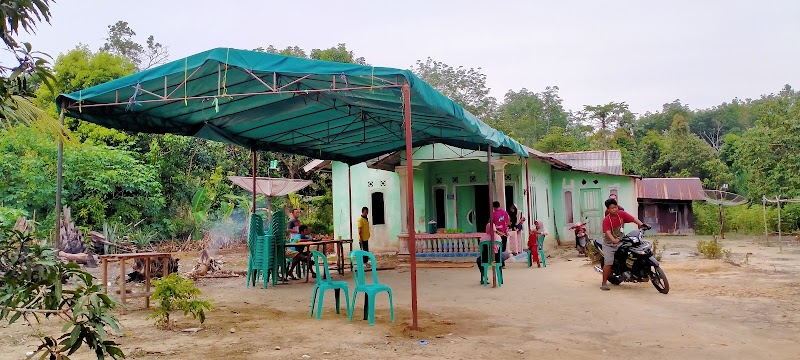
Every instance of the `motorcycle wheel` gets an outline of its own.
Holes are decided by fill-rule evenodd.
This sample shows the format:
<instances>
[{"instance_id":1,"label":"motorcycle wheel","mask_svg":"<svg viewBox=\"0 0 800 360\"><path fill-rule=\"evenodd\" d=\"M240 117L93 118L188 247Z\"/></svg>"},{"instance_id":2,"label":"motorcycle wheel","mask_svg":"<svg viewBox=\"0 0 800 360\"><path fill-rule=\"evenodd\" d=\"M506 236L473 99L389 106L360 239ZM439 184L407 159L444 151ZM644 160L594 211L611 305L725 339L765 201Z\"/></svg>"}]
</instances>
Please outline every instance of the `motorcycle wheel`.
<instances>
[{"instance_id":1,"label":"motorcycle wheel","mask_svg":"<svg viewBox=\"0 0 800 360\"><path fill-rule=\"evenodd\" d=\"M669 283L667 278L664 272L660 266L655 266L652 274L651 275L651 281L653 285L660 293L665 294L669 293Z\"/></svg>"}]
</instances>

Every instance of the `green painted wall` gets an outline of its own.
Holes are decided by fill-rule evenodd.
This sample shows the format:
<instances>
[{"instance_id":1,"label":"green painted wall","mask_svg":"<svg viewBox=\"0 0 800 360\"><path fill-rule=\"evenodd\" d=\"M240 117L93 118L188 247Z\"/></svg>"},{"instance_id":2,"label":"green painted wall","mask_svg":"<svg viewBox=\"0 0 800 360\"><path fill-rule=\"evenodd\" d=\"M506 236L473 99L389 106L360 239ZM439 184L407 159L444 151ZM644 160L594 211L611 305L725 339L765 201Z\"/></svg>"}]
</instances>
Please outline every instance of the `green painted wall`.
<instances>
[{"instance_id":1,"label":"green painted wall","mask_svg":"<svg viewBox=\"0 0 800 360\"><path fill-rule=\"evenodd\" d=\"M622 206L633 215L637 214L635 188L633 178L622 176L592 174L584 172L555 170L547 163L535 158L528 159L530 183L530 202L532 217L528 214L524 189L525 179L525 159L513 156L495 156L494 159L502 159L510 163L505 167L506 185L514 186L514 201L528 219L542 221L549 233L545 240L548 248L556 247L556 235L565 243L574 240L574 234L567 228L573 223L567 223L564 200L565 190L573 193L572 213L574 222L580 221L580 190L595 188L599 193L599 201L604 201L612 189L617 189ZM426 232L428 221L435 218L435 201L432 190L436 187L444 187L446 195L445 206L446 226L438 226L449 228L465 228L464 224L458 224L456 209L458 202L456 186L487 185L486 152L458 149L437 145L420 148L414 154L414 187L415 229ZM372 192L383 192L385 201L386 225L373 225L370 247L372 251L393 252L398 250L397 237L401 230L401 206L399 177L397 173L367 168L364 163L351 167L352 194L353 204L352 213L348 215L347 164L333 162L334 231L336 235L348 238L357 233L356 222L362 206L372 207L370 201ZM353 218L353 229L348 232L349 220ZM599 231L591 233L591 237L600 236ZM528 235L527 229L523 234L524 241ZM482 232L485 224L476 228Z\"/></svg>"},{"instance_id":2,"label":"green painted wall","mask_svg":"<svg viewBox=\"0 0 800 360\"><path fill-rule=\"evenodd\" d=\"M605 210L603 203L609 196L613 188L618 191L618 200L623 208L636 217L638 213L637 208L638 204L634 178L617 175L594 174L585 172L553 170L553 205L555 209L557 227L563 243L574 241L574 232L567 228L574 223L582 221L581 202L581 193L585 194L595 188L598 193L597 201L600 209ZM591 216L588 228L590 238L602 237L601 224L603 213L599 217ZM567 214L568 207L565 200L567 191L572 192L572 222L568 221ZM636 226L630 224L626 226L626 231L634 230Z\"/></svg>"},{"instance_id":3,"label":"green painted wall","mask_svg":"<svg viewBox=\"0 0 800 360\"><path fill-rule=\"evenodd\" d=\"M348 192L348 180L347 165L343 163L333 162L332 167L333 200L334 208L334 235L357 240L357 221L363 206L370 207L370 223L372 223L370 245L370 251L395 251L397 247L397 235L400 231L400 199L399 176L393 172L371 169L364 164L354 165L351 169L352 203L352 213L349 213ZM374 191L384 193L385 215L386 225L375 225L372 217L375 213L371 203L371 195ZM352 218L352 229L347 231ZM354 248L358 248L358 244L354 244Z\"/></svg>"}]
</instances>

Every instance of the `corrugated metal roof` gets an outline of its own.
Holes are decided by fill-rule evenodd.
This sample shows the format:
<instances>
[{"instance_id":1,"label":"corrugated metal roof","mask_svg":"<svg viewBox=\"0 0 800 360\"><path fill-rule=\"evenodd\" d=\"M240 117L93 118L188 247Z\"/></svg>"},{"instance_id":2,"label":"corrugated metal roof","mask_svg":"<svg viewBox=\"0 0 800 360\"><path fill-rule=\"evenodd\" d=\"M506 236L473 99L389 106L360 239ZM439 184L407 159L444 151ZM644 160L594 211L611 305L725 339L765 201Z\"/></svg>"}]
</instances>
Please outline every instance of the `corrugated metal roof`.
<instances>
[{"instance_id":1,"label":"corrugated metal roof","mask_svg":"<svg viewBox=\"0 0 800 360\"><path fill-rule=\"evenodd\" d=\"M569 165L574 169L600 173L619 175L623 175L621 150L611 150L601 151L585 151L575 152L549 153L548 155ZM606 155L607 157L607 167L606 164Z\"/></svg>"},{"instance_id":2,"label":"corrugated metal roof","mask_svg":"<svg viewBox=\"0 0 800 360\"><path fill-rule=\"evenodd\" d=\"M698 178L645 178L637 181L637 186L638 198L647 199L678 200L689 200L696 201L704 200L703 194L702 181Z\"/></svg>"}]
</instances>

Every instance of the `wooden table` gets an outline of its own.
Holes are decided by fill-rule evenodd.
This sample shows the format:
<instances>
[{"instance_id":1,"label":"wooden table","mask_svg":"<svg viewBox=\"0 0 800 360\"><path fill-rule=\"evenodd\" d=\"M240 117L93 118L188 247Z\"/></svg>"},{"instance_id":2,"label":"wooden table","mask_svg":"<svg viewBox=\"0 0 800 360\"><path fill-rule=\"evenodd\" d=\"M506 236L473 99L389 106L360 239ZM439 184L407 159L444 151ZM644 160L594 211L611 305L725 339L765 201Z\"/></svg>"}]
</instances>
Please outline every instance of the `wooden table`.
<instances>
[{"instance_id":1,"label":"wooden table","mask_svg":"<svg viewBox=\"0 0 800 360\"><path fill-rule=\"evenodd\" d=\"M329 240L309 240L294 242L289 242L285 243L285 246L298 247L307 247L316 246L318 250L325 245L330 244L336 244L337 248L337 271L340 275L344 275L345 267L344 248L344 244L348 244L351 252L353 251L352 247L353 241L350 239L333 239ZM353 265L351 260L350 265L350 270L353 271ZM306 274L306 282L308 282L308 271ZM308 264L310 270L310 261ZM322 252L324 253L324 247Z\"/></svg>"},{"instance_id":2,"label":"wooden table","mask_svg":"<svg viewBox=\"0 0 800 360\"><path fill-rule=\"evenodd\" d=\"M166 277L168 275L171 255L170 253L151 252L133 253L103 255L99 256L102 264L102 272L104 292L108 294L108 262L119 262L120 272L120 298L123 306L128 298L137 298L144 297L146 308L150 307L151 285L151 281L150 266L153 259L161 259L162 263L162 276ZM144 259L145 292L128 295L126 293L126 281L125 264L127 260L135 260L138 259Z\"/></svg>"}]
</instances>

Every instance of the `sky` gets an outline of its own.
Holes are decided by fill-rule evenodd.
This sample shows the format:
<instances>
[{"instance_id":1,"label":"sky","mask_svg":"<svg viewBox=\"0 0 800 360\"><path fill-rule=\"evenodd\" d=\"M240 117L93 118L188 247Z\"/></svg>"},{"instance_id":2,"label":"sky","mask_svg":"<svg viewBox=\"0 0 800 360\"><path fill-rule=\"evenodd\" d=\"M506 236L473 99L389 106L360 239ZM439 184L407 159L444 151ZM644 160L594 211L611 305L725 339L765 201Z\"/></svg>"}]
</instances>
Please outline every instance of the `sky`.
<instances>
[{"instance_id":1,"label":"sky","mask_svg":"<svg viewBox=\"0 0 800 360\"><path fill-rule=\"evenodd\" d=\"M108 26L121 19L128 22L142 44L150 34L167 47L173 60L216 47L248 49L273 45L279 48L297 45L309 52L314 48L329 48L341 42L372 65L408 69L427 56L453 66L481 68L494 96L501 100L507 91L524 88L538 92L549 86L558 86L566 109L612 102L627 102L634 113L657 112L664 104L679 99L692 108L708 108L737 98L744 99L777 92L786 84L800 88L800 0L724 1L671 0L667 1L588 0L536 1L411 0L401 1L238 1L177 0L157 1L60 0L52 8L52 25L42 24L35 35L21 36L38 50L57 56L82 43L95 50L104 44Z\"/></svg>"}]
</instances>

